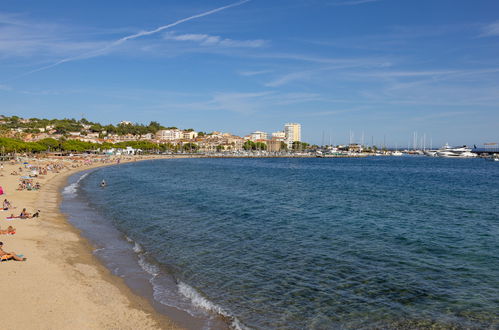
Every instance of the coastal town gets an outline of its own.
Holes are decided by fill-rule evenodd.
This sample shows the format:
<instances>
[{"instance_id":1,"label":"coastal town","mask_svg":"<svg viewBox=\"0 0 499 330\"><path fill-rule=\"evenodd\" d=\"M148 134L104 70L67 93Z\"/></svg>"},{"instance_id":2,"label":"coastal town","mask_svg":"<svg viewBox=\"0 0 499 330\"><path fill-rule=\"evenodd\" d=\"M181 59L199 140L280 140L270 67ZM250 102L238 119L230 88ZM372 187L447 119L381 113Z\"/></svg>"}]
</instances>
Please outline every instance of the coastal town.
<instances>
[{"instance_id":1,"label":"coastal town","mask_svg":"<svg viewBox=\"0 0 499 330\"><path fill-rule=\"evenodd\" d=\"M122 121L115 125L103 125L83 119L79 120L73 119L52 120L35 118L27 119L14 116L0 116L0 137L31 143L30 150L34 151L52 148L51 151L86 151L90 150L114 153L119 149L129 150L127 153L135 153L138 149L142 150L162 152L199 152L204 153L228 151L232 152L258 150L272 152L293 151L302 151L310 148L309 144L301 141L301 125L297 123L286 123L282 130L269 134L262 131L255 131L243 137L232 134L215 131L209 133L197 131L193 129L180 129L176 127L165 127L156 122L151 122L147 125L137 124L127 121Z\"/></svg>"},{"instance_id":2,"label":"coastal town","mask_svg":"<svg viewBox=\"0 0 499 330\"><path fill-rule=\"evenodd\" d=\"M415 132L413 145L401 150L393 146L358 143L352 137L352 131L349 144L312 145L302 141L302 128L300 123L286 123L281 130L270 133L258 130L241 137L233 134L216 131L204 132L193 129L180 129L173 126L167 128L154 120L147 125L122 120L116 125L104 125L83 119L43 119L33 118L27 119L16 116L1 116L0 118L0 151L3 158L18 153L42 153L61 156L77 154L127 155L144 154L193 154L214 157L318 157L323 158L346 157L422 155L433 157L454 158L470 158L479 157L495 160L499 159L499 148L497 143L483 143L481 147L458 146L454 147L447 144L439 148L433 148L431 144L427 145L425 136L419 141Z\"/></svg>"}]
</instances>

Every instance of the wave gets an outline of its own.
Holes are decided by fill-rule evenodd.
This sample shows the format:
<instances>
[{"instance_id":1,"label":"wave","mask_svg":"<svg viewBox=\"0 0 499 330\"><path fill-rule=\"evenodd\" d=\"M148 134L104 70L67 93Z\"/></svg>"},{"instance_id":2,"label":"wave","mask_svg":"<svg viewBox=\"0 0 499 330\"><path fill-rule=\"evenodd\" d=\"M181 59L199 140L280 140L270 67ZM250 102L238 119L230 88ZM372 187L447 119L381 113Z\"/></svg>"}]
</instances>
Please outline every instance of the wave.
<instances>
[{"instance_id":1,"label":"wave","mask_svg":"<svg viewBox=\"0 0 499 330\"><path fill-rule=\"evenodd\" d=\"M134 242L133 251L136 253L141 253L143 252L143 248L138 243Z\"/></svg>"},{"instance_id":2,"label":"wave","mask_svg":"<svg viewBox=\"0 0 499 330\"><path fill-rule=\"evenodd\" d=\"M152 276L158 276L160 271L159 267L153 264L148 262L143 254L139 254L138 258L139 256L138 262L142 269Z\"/></svg>"},{"instance_id":3,"label":"wave","mask_svg":"<svg viewBox=\"0 0 499 330\"><path fill-rule=\"evenodd\" d=\"M185 283L179 281L178 288L180 293L191 302L192 305L194 306L219 315L223 317L223 319L229 321L230 326L235 329L240 330L244 330L249 329L242 324L238 319L226 311L221 307L210 301L204 297L197 291L192 287Z\"/></svg>"},{"instance_id":4,"label":"wave","mask_svg":"<svg viewBox=\"0 0 499 330\"><path fill-rule=\"evenodd\" d=\"M90 173L84 173L83 175L79 177L77 181L67 186L63 189L62 194L67 196L74 197L76 196L77 192L77 187L78 189L80 182Z\"/></svg>"},{"instance_id":5,"label":"wave","mask_svg":"<svg viewBox=\"0 0 499 330\"><path fill-rule=\"evenodd\" d=\"M231 328L239 330L244 330L248 329L235 317L221 307L210 301L204 297L192 287L183 282L178 282L176 288L179 296L176 296L176 293L166 289L163 285L156 285L155 280L160 274L160 267L147 261L146 256L147 252L144 252L142 246L126 235L124 235L126 240L133 245L132 249L137 255L138 259L138 263L143 270L152 276L150 282L153 287L154 297L160 303L178 308L187 312L193 316L199 316L199 313L194 310L202 311L221 316L228 323ZM186 299L183 304L178 298Z\"/></svg>"}]
</instances>

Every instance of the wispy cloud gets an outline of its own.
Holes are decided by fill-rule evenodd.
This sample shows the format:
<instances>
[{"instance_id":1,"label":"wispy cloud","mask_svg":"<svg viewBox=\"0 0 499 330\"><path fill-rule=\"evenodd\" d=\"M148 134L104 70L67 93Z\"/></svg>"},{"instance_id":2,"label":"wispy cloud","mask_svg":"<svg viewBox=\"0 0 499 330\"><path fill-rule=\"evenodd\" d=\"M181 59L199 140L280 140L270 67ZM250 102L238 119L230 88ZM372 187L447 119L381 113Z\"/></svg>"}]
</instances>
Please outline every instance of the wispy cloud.
<instances>
[{"instance_id":1,"label":"wispy cloud","mask_svg":"<svg viewBox=\"0 0 499 330\"><path fill-rule=\"evenodd\" d=\"M266 83L265 86L270 87L279 87L294 81L308 79L310 78L313 72L311 71L304 71L300 72L295 72L287 74L284 75L278 78Z\"/></svg>"},{"instance_id":2,"label":"wispy cloud","mask_svg":"<svg viewBox=\"0 0 499 330\"><path fill-rule=\"evenodd\" d=\"M170 33L165 33L164 38L165 40L186 41L199 43L200 45L205 46L227 47L256 48L264 46L267 42L264 40L235 40L214 35L202 34L177 34L174 32L168 32Z\"/></svg>"},{"instance_id":3,"label":"wispy cloud","mask_svg":"<svg viewBox=\"0 0 499 330\"><path fill-rule=\"evenodd\" d=\"M248 76L246 77L261 75L266 74L272 72L271 70L259 70L255 71L241 71L238 73L242 76Z\"/></svg>"},{"instance_id":4,"label":"wispy cloud","mask_svg":"<svg viewBox=\"0 0 499 330\"><path fill-rule=\"evenodd\" d=\"M378 2L382 0L352 0L350 1L344 1L330 3L333 5L336 6L351 6L365 4L367 3Z\"/></svg>"},{"instance_id":5,"label":"wispy cloud","mask_svg":"<svg viewBox=\"0 0 499 330\"><path fill-rule=\"evenodd\" d=\"M499 21L498 21L491 23L483 27L481 36L487 37L494 36L499 36Z\"/></svg>"},{"instance_id":6,"label":"wispy cloud","mask_svg":"<svg viewBox=\"0 0 499 330\"><path fill-rule=\"evenodd\" d=\"M448 112L444 112L426 115L412 118L411 120L420 121L426 121L432 119L448 118L451 117L453 118L459 116L473 115L474 113L470 111L450 111Z\"/></svg>"},{"instance_id":7,"label":"wispy cloud","mask_svg":"<svg viewBox=\"0 0 499 330\"><path fill-rule=\"evenodd\" d=\"M106 54L109 50L130 40L132 40L147 36L153 35L176 26L189 21L214 14L227 9L241 5L250 1L251 0L243 0L238 2L211 10L179 20L173 23L162 26L152 30L143 31L123 37L115 41L108 44L104 47L76 56L65 58L56 62L25 73L15 78L18 78L55 67L64 63L85 59Z\"/></svg>"}]
</instances>

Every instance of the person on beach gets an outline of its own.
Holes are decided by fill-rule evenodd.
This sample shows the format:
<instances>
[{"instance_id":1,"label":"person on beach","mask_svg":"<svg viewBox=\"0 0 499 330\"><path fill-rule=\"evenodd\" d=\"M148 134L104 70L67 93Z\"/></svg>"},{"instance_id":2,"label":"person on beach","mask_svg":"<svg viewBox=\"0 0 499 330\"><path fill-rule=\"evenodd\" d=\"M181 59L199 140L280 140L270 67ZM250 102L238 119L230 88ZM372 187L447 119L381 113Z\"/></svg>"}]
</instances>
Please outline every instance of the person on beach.
<instances>
[{"instance_id":1,"label":"person on beach","mask_svg":"<svg viewBox=\"0 0 499 330\"><path fill-rule=\"evenodd\" d=\"M16 229L14 227L10 226L5 230L0 230L0 234L10 234L12 235L16 233Z\"/></svg>"},{"instance_id":2,"label":"person on beach","mask_svg":"<svg viewBox=\"0 0 499 330\"><path fill-rule=\"evenodd\" d=\"M12 252L6 252L2 249L3 245L3 242L0 242L0 256L1 260L9 260L13 259L17 261L24 261L27 259L17 255L16 253Z\"/></svg>"},{"instance_id":3,"label":"person on beach","mask_svg":"<svg viewBox=\"0 0 499 330\"><path fill-rule=\"evenodd\" d=\"M24 219L30 218L32 216L26 211L26 207L25 209L24 207L20 215L19 214L19 218Z\"/></svg>"},{"instance_id":4,"label":"person on beach","mask_svg":"<svg viewBox=\"0 0 499 330\"><path fill-rule=\"evenodd\" d=\"M4 199L3 204L3 210L7 210L11 207L11 203L6 199Z\"/></svg>"}]
</instances>

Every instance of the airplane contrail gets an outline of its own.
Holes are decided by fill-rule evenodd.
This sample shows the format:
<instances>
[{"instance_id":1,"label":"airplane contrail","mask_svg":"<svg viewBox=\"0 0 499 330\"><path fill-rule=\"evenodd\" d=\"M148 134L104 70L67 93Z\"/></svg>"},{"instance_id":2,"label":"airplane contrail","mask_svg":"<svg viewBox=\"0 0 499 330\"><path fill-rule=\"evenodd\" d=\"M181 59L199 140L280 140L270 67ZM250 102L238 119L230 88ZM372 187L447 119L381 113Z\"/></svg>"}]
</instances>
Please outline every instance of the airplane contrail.
<instances>
[{"instance_id":1,"label":"airplane contrail","mask_svg":"<svg viewBox=\"0 0 499 330\"><path fill-rule=\"evenodd\" d=\"M178 25L195 19L214 14L221 11L234 7L239 6L252 0L243 0L238 2L201 13L185 18L178 20L175 22L167 25L161 26L153 30L146 31L142 31L134 34L123 37L113 42L102 48L79 55L78 56L70 57L60 60L52 64L38 68L20 75L15 78L11 79L11 80L20 78L34 73L52 68L61 64L81 59L93 57L103 53L109 49L131 40L146 36L155 34Z\"/></svg>"}]
</instances>

